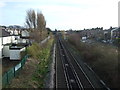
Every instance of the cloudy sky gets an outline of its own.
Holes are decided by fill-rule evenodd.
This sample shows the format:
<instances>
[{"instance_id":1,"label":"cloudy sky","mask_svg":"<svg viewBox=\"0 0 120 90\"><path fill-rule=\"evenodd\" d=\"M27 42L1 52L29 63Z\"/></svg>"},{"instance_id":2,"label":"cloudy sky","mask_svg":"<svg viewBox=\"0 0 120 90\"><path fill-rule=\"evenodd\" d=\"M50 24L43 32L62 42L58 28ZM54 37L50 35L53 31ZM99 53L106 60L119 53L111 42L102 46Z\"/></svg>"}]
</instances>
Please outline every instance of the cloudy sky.
<instances>
[{"instance_id":1,"label":"cloudy sky","mask_svg":"<svg viewBox=\"0 0 120 90\"><path fill-rule=\"evenodd\" d=\"M0 0L0 25L20 25L24 26L26 14L26 11L31 8L37 11L39 10L42 11L42 12L45 17L47 23L47 27L51 28L53 31L55 28L58 29L66 30L71 29L76 29L78 30L86 28L93 28L98 27L109 28L110 26L117 27L118 25L118 1L120 0Z\"/></svg>"}]
</instances>

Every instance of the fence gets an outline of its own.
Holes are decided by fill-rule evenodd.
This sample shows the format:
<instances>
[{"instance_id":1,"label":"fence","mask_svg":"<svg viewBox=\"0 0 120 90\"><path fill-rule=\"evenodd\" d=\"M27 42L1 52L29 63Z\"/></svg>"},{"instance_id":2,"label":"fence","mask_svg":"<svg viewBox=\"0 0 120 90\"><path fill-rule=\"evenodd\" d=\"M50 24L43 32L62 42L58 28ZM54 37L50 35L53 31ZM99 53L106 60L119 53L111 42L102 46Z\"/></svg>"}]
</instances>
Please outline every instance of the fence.
<instances>
[{"instance_id":1,"label":"fence","mask_svg":"<svg viewBox=\"0 0 120 90\"><path fill-rule=\"evenodd\" d=\"M41 41L41 44L45 43L49 38L50 40L50 36L48 36L48 37Z\"/></svg>"},{"instance_id":2,"label":"fence","mask_svg":"<svg viewBox=\"0 0 120 90\"><path fill-rule=\"evenodd\" d=\"M18 75L19 75L20 71L24 65L28 57L28 55L26 55L21 61L20 63L15 66L5 73L2 77L2 87L4 87L9 84L10 84L11 80Z\"/></svg>"}]
</instances>

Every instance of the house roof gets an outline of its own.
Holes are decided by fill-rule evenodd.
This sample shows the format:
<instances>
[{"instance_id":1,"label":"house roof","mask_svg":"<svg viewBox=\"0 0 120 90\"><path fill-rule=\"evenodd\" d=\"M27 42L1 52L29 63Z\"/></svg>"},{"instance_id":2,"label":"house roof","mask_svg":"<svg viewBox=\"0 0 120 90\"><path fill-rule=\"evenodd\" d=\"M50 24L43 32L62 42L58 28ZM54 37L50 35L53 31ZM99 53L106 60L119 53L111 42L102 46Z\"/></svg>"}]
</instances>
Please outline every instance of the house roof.
<instances>
[{"instance_id":1,"label":"house roof","mask_svg":"<svg viewBox=\"0 0 120 90\"><path fill-rule=\"evenodd\" d=\"M9 32L8 32L3 29L0 31L2 31L0 35L0 37L4 37L11 36Z\"/></svg>"}]
</instances>

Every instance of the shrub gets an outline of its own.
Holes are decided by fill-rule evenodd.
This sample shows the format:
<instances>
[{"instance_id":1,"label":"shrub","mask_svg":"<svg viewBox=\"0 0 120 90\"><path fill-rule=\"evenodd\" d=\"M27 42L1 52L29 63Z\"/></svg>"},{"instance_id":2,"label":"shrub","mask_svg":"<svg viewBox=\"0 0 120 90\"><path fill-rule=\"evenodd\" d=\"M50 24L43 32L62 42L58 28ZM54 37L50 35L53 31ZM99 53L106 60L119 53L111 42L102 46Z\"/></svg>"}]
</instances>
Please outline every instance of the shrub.
<instances>
[{"instance_id":1,"label":"shrub","mask_svg":"<svg viewBox=\"0 0 120 90\"><path fill-rule=\"evenodd\" d=\"M21 51L20 53L21 59L24 58L25 54L26 56L26 51Z\"/></svg>"},{"instance_id":2,"label":"shrub","mask_svg":"<svg viewBox=\"0 0 120 90\"><path fill-rule=\"evenodd\" d=\"M33 58L38 59L39 59L39 54L40 54L42 50L40 49L42 49L38 43L33 43L32 46L28 47L27 51L29 55L30 54Z\"/></svg>"}]
</instances>

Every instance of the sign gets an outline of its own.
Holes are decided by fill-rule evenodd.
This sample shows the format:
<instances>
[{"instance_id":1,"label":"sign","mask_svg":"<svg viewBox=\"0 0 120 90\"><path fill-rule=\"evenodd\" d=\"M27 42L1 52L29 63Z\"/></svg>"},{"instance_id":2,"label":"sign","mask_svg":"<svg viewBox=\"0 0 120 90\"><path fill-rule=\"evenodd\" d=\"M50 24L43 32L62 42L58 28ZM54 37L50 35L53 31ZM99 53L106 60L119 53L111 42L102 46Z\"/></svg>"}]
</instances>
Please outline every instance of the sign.
<instances>
[{"instance_id":1,"label":"sign","mask_svg":"<svg viewBox=\"0 0 120 90\"><path fill-rule=\"evenodd\" d=\"M15 66L15 71L17 71L20 67L21 69L21 63L19 63L19 64Z\"/></svg>"}]
</instances>

